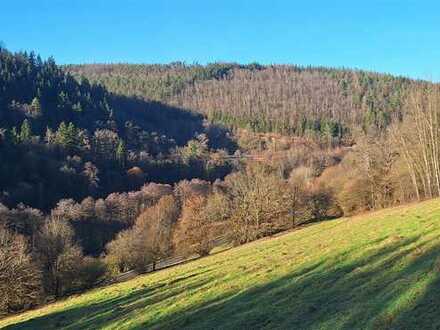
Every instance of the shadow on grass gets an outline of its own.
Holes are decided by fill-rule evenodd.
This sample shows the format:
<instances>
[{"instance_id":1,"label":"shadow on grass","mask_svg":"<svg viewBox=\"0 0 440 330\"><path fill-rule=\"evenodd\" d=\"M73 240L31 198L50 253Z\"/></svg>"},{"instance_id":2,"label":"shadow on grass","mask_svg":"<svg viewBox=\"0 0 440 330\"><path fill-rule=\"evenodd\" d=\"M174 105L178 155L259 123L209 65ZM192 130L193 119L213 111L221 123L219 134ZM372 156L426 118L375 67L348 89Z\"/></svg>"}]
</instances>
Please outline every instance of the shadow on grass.
<instances>
[{"instance_id":1,"label":"shadow on grass","mask_svg":"<svg viewBox=\"0 0 440 330\"><path fill-rule=\"evenodd\" d=\"M349 263L329 261L318 263L299 273L293 273L262 286L245 291L233 296L222 296L198 306L193 306L180 313L140 325L136 329L156 328L165 329L254 329L266 328L293 329L380 329L395 328L399 329L434 328L429 318L425 319L423 314L418 314L409 304L407 311L400 307L400 312L384 319L382 314L400 298L425 273L434 271L433 266L440 255L438 246L426 248L429 243L425 241L410 247L411 244L419 242L417 238L399 240L379 249L368 257L362 256ZM430 301L439 302L440 295L428 293L427 297L422 297L417 305L419 310L434 316L440 312L440 304L433 306ZM439 292L440 280L436 280L427 292ZM414 328L401 326L413 319ZM342 255L348 259L350 252ZM397 266L404 261L404 267Z\"/></svg>"},{"instance_id":2,"label":"shadow on grass","mask_svg":"<svg viewBox=\"0 0 440 330\"><path fill-rule=\"evenodd\" d=\"M440 329L440 276L436 275L434 279L424 290L424 294L421 294L408 308L397 315L393 315L386 319L391 323L389 328L398 329ZM440 274L439 259L436 260L432 271Z\"/></svg>"},{"instance_id":3,"label":"shadow on grass","mask_svg":"<svg viewBox=\"0 0 440 330\"><path fill-rule=\"evenodd\" d=\"M363 245L335 256L328 260L321 260L260 286L233 294L220 294L199 304L192 304L177 313L158 315L142 324L136 324L136 314L151 308L163 308L154 305L189 291L203 290L215 274L197 273L159 284L154 287L139 288L121 297L107 299L91 305L78 307L36 318L6 329L98 329L108 326L115 327L125 320L132 322L131 329L259 329L263 328L296 329L412 329L417 328L430 329L439 328L437 316L440 312L440 280L437 275L440 247L421 237L405 238L396 236L386 241L377 240L375 251L365 251ZM422 279L428 274L434 279L407 301L395 307L397 302Z\"/></svg>"},{"instance_id":4,"label":"shadow on grass","mask_svg":"<svg viewBox=\"0 0 440 330\"><path fill-rule=\"evenodd\" d=\"M207 273L209 271L203 271L191 274L177 278L172 281L160 283L154 286L141 285L140 287L133 288L131 292L122 291L118 297L107 298L95 303L81 305L80 307L76 307L68 308L62 311L31 319L18 324L5 327L4 329L31 329L35 330L58 329L99 329L123 320L130 316L130 313L141 310L164 300L170 299L181 294L187 290L195 290L207 284L210 279L202 277L193 283L182 286L177 286L178 283Z\"/></svg>"}]
</instances>

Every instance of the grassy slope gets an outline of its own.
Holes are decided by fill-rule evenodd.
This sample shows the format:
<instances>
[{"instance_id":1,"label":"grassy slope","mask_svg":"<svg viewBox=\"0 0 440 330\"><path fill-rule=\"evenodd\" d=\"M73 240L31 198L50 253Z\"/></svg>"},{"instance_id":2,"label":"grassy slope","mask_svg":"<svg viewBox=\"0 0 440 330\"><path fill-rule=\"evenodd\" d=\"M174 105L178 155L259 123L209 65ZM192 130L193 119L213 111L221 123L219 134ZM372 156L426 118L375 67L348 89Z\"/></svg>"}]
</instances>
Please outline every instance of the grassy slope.
<instances>
[{"instance_id":1,"label":"grassy slope","mask_svg":"<svg viewBox=\"0 0 440 330\"><path fill-rule=\"evenodd\" d=\"M131 281L92 291L43 308L0 321L0 327L11 329L123 329L180 328L203 329L217 328L234 329L277 328L335 329L392 328L401 329L440 328L440 199L392 209L347 219L342 219L320 223L298 231L272 239L259 241L180 266L137 278Z\"/></svg>"}]
</instances>

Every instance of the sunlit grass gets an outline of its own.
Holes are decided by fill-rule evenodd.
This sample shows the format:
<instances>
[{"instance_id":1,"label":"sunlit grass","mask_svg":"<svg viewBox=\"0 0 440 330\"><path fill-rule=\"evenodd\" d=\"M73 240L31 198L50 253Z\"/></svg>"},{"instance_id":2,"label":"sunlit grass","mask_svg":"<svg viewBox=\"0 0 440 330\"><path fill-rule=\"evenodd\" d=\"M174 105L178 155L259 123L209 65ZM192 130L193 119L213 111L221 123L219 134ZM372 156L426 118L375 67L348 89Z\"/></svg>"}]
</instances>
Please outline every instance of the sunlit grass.
<instances>
[{"instance_id":1,"label":"sunlit grass","mask_svg":"<svg viewBox=\"0 0 440 330\"><path fill-rule=\"evenodd\" d=\"M0 321L0 326L12 329L162 329L172 328L209 329L213 328L234 329L274 328L287 329L388 329L421 329L440 328L440 199L387 210L351 218L324 222L272 239L266 239L220 253L179 266L136 278L130 281L99 289L32 311Z\"/></svg>"}]
</instances>

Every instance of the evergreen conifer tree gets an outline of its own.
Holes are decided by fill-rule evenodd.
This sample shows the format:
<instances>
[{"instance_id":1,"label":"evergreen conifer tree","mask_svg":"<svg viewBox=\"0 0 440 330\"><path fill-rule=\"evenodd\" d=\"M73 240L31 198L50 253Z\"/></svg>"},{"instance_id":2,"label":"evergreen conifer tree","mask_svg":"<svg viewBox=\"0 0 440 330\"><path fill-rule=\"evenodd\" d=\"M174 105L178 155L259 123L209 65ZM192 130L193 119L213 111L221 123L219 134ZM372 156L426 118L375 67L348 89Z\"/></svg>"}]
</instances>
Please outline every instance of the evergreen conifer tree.
<instances>
[{"instance_id":1,"label":"evergreen conifer tree","mask_svg":"<svg viewBox=\"0 0 440 330\"><path fill-rule=\"evenodd\" d=\"M20 142L25 143L30 141L32 136L32 130L30 124L27 119L25 119L22 124L20 129L20 133L19 138Z\"/></svg>"}]
</instances>

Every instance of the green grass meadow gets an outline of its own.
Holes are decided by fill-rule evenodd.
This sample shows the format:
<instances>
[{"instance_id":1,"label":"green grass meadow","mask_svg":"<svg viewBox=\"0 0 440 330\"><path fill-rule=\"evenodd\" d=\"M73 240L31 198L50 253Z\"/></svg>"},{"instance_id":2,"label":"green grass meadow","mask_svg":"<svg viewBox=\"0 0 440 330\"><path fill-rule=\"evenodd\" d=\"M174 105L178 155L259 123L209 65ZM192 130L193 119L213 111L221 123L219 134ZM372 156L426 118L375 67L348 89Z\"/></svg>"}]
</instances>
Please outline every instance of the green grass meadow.
<instances>
[{"instance_id":1,"label":"green grass meadow","mask_svg":"<svg viewBox=\"0 0 440 330\"><path fill-rule=\"evenodd\" d=\"M0 320L0 328L13 329L243 329L440 329L440 199L353 217L322 222L278 237L258 241L178 266L142 276L130 281L96 289L32 311Z\"/></svg>"}]
</instances>

